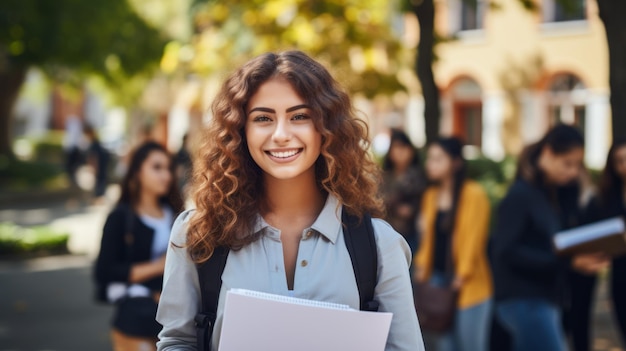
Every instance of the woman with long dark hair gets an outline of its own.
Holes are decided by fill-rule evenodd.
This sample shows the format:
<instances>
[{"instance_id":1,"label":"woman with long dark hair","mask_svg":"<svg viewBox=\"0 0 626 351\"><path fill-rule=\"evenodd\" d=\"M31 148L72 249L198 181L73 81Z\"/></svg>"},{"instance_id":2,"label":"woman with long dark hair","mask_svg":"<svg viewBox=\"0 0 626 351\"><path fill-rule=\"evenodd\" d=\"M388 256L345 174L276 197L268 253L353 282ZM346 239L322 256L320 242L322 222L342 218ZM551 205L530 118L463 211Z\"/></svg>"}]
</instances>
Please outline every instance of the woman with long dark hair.
<instances>
[{"instance_id":1,"label":"woman with long dark hair","mask_svg":"<svg viewBox=\"0 0 626 351\"><path fill-rule=\"evenodd\" d=\"M108 216L103 231L100 251L95 268L96 279L102 288L100 298L114 304L116 309L112 325L112 343L115 351L127 350L134 351L155 349L156 341L160 326L155 320L158 300L162 289L165 255L169 242L169 236L174 219L182 210L182 200L178 192L173 173L171 157L165 148L156 142L148 142L141 145L133 152L127 172L121 184L121 196L117 205Z\"/></svg>"},{"instance_id":2,"label":"woman with long dark hair","mask_svg":"<svg viewBox=\"0 0 626 351\"><path fill-rule=\"evenodd\" d=\"M626 217L626 139L619 139L614 142L609 150L604 170L600 179L598 195L590 202L587 211L587 221L592 222L619 216ZM574 351L584 351L591 350L591 325L593 300L597 277L593 270L587 273L574 272L570 273L570 285L571 305L570 314L566 321L570 329ZM610 276L610 293L613 303L613 309L621 336L622 342L626 342L626 255L612 258Z\"/></svg>"},{"instance_id":3,"label":"woman with long dark hair","mask_svg":"<svg viewBox=\"0 0 626 351\"><path fill-rule=\"evenodd\" d=\"M466 163L462 154L463 144L456 138L441 138L428 146L426 162L426 173L430 184L423 197L420 221L422 240L416 259L416 272L418 281L440 286L450 286L458 291L458 298L455 318L451 329L436 338L437 350L484 351L488 349L488 327L490 322L492 289L491 274L488 263L486 246L490 214L490 204L486 193L478 183L467 179L466 174Z\"/></svg>"},{"instance_id":4,"label":"woman with long dark hair","mask_svg":"<svg viewBox=\"0 0 626 351\"><path fill-rule=\"evenodd\" d=\"M345 243L346 227L342 221L343 211L372 224L377 256L374 301L378 302L380 310L394 313L385 350L423 351L418 321L414 310L409 272L410 250L405 240L383 220L366 218L381 216L383 211L378 194L379 170L368 151L368 135L366 125L357 118L349 97L323 66L298 50L280 53L267 53L252 59L227 78L212 105L213 117L199 147L194 166L193 197L198 209L181 214L175 223L165 271L165 282L157 319L163 325L158 350L195 350L197 343L205 339L204 331L199 341L194 324L195 317L203 307L202 286L208 282L197 275L197 264L210 261L218 250L228 252L220 277L221 287L209 304L217 307L208 348L215 351L219 348L225 302L223 298L229 289L236 288L344 304L360 310L360 295L350 255Z\"/></svg>"},{"instance_id":5,"label":"woman with long dark hair","mask_svg":"<svg viewBox=\"0 0 626 351\"><path fill-rule=\"evenodd\" d=\"M493 266L497 317L512 336L513 351L565 351L566 345L561 320L561 305L564 296L568 269L571 264L584 256L571 260L559 258L553 250L552 241L554 235L560 230L579 225L581 215L579 201L580 191L576 183L583 167L584 139L576 128L565 125L558 125L550 130L542 139L526 148L520 157L515 181L498 207L496 226L493 233ZM580 269L593 269L594 264L587 259L588 263L580 264Z\"/></svg>"},{"instance_id":6,"label":"woman with long dark hair","mask_svg":"<svg viewBox=\"0 0 626 351\"><path fill-rule=\"evenodd\" d=\"M393 228L403 235L414 253L418 245L418 239L416 222L422 193L425 187L425 182L421 171L418 151L413 145L406 133L397 129L392 129L389 149L383 160L383 196L386 209L386 218Z\"/></svg>"}]
</instances>

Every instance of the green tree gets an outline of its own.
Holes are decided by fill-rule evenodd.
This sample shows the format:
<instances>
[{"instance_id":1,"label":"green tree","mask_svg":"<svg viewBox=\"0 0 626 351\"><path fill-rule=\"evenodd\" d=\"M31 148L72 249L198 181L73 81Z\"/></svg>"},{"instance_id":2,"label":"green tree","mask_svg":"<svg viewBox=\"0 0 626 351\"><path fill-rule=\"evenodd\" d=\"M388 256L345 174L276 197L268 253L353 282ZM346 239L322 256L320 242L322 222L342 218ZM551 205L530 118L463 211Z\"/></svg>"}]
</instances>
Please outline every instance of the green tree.
<instances>
[{"instance_id":1,"label":"green tree","mask_svg":"<svg viewBox=\"0 0 626 351\"><path fill-rule=\"evenodd\" d=\"M386 0L371 0L367 1L349 0L308 1L300 0L244 0L220 1L195 1L193 9L194 34L190 45L170 45L166 51L163 65L172 71L190 71L204 75L221 74L264 52L297 49L305 51L326 63L337 77L354 92L359 92L369 97L379 94L392 93L405 88L397 80L398 68L402 66L401 62L410 58L403 49L396 34L392 32L393 6Z\"/></svg>"},{"instance_id":2,"label":"green tree","mask_svg":"<svg viewBox=\"0 0 626 351\"><path fill-rule=\"evenodd\" d=\"M600 17L604 24L606 33L609 51L609 82L611 94L610 100L612 111L612 128L613 138L626 138L626 21L622 18L626 11L626 0L596 0L598 4ZM425 113L424 111L427 143L437 137L439 130L440 111L439 104L439 91L434 79L432 65L435 57L434 52L436 42L436 34L434 30L435 9L434 0L405 0L402 4L403 10L415 14L419 22L420 37L415 60L415 70L422 86L425 106ZM574 10L580 0L557 0L565 10ZM539 8L535 0L518 0L528 11L535 11ZM475 5L477 0L462 0ZM490 6L491 10L498 9Z\"/></svg>"},{"instance_id":3,"label":"green tree","mask_svg":"<svg viewBox=\"0 0 626 351\"><path fill-rule=\"evenodd\" d=\"M109 85L115 89L121 87L127 79L144 71L160 59L165 42L159 32L145 23L136 13L126 0L60 0L56 1L40 0L5 0L0 3L0 155L12 156L11 143L11 112L28 68L34 66L39 66L53 78L65 81L91 74L103 76Z\"/></svg>"}]
</instances>

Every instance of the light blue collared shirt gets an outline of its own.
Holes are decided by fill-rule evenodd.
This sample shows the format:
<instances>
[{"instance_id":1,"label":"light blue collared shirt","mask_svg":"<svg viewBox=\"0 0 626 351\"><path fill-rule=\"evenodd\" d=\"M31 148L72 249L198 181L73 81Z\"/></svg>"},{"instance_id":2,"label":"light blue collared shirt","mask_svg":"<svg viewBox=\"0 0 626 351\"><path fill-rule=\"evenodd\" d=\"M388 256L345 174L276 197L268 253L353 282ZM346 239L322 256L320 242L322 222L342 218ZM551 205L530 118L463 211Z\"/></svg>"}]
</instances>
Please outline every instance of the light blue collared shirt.
<instances>
[{"instance_id":1,"label":"light blue collared shirt","mask_svg":"<svg viewBox=\"0 0 626 351\"><path fill-rule=\"evenodd\" d=\"M288 290L284 265L283 252L279 230L270 226L260 215L255 228L255 233L262 232L259 239L236 251L230 251L222 277L223 282L220 294L217 317L212 342L212 350L218 349L226 291L233 288L240 288L321 301L325 301L348 305L359 310L359 294L350 257L344 242L341 220L341 206L335 196L329 195L322 211L312 226L303 231L297 257L293 291ZM380 303L379 311L394 313L385 351L424 351L423 341L414 307L412 291L408 269L411 259L410 250L404 238L382 219L372 219L378 251L378 278L374 299ZM187 210L176 221L172 230L172 242L179 246L170 245L167 252L163 289L156 319L164 326L158 344L158 351L187 350L196 350L196 331L193 318L201 309L200 289L196 267L184 246L186 239L186 226L190 217Z\"/></svg>"}]
</instances>

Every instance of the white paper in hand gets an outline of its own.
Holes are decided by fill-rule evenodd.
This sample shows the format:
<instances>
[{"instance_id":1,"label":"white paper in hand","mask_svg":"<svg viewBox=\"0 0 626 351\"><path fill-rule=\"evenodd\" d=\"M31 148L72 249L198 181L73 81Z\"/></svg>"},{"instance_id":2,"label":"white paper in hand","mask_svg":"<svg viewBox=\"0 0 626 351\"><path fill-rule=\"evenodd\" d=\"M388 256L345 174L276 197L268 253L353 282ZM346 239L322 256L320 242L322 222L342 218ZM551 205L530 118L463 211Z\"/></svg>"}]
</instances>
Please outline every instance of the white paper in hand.
<instances>
[{"instance_id":1,"label":"white paper in hand","mask_svg":"<svg viewBox=\"0 0 626 351\"><path fill-rule=\"evenodd\" d=\"M348 306L263 293L240 289L234 289L227 292L219 347L219 351L244 351L248 350L275 351L345 351L349 350L370 351L384 351L392 317L391 313L357 311L349 308Z\"/></svg>"}]
</instances>

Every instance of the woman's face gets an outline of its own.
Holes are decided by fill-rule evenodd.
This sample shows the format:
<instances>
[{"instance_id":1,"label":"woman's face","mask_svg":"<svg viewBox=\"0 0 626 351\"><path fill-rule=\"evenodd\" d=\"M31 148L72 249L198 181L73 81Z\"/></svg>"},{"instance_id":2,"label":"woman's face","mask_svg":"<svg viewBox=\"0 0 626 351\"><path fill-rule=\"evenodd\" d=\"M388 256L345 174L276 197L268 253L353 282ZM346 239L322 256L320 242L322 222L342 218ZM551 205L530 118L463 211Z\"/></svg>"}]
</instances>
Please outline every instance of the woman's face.
<instances>
[{"instance_id":1,"label":"woman's face","mask_svg":"<svg viewBox=\"0 0 626 351\"><path fill-rule=\"evenodd\" d=\"M453 161L451 157L437 144L433 144L428 148L426 158L426 164L425 166L428 179L431 181L439 182L452 175L453 173Z\"/></svg>"},{"instance_id":2,"label":"woman's face","mask_svg":"<svg viewBox=\"0 0 626 351\"><path fill-rule=\"evenodd\" d=\"M613 158L614 168L615 169L617 174L622 180L626 181L626 145L619 147L615 150Z\"/></svg>"},{"instance_id":3,"label":"woman's face","mask_svg":"<svg viewBox=\"0 0 626 351\"><path fill-rule=\"evenodd\" d=\"M289 82L281 78L273 78L262 84L257 91L250 99L247 106L247 117L245 127L245 133L249 151L256 164L262 169L266 176L283 180L295 178L310 172L314 174L315 170L314 165L321 153L322 137L315 127L312 118L312 112L304 99L298 95Z\"/></svg>"},{"instance_id":4,"label":"woman's face","mask_svg":"<svg viewBox=\"0 0 626 351\"><path fill-rule=\"evenodd\" d=\"M560 154L554 153L550 147L545 147L542 151L540 163L540 166L542 170L546 175L549 182L556 185L565 185L573 181L578 178L583 166L584 150L582 147L577 147L567 152Z\"/></svg>"},{"instance_id":5,"label":"woman's face","mask_svg":"<svg viewBox=\"0 0 626 351\"><path fill-rule=\"evenodd\" d=\"M395 168L401 168L403 169L409 166L414 156L414 151L412 147L401 142L395 141L391 143L389 153L390 158Z\"/></svg>"},{"instance_id":6,"label":"woman's face","mask_svg":"<svg viewBox=\"0 0 626 351\"><path fill-rule=\"evenodd\" d=\"M143 163L138 174L138 178L141 185L141 191L145 193L150 193L160 197L168 193L173 180L173 176L170 167L171 165L169 156L163 152L159 151L152 151Z\"/></svg>"}]
</instances>

